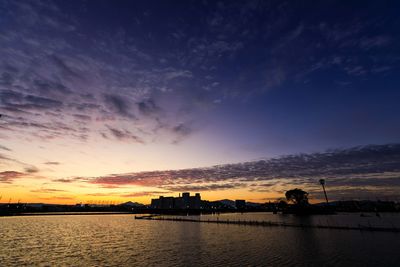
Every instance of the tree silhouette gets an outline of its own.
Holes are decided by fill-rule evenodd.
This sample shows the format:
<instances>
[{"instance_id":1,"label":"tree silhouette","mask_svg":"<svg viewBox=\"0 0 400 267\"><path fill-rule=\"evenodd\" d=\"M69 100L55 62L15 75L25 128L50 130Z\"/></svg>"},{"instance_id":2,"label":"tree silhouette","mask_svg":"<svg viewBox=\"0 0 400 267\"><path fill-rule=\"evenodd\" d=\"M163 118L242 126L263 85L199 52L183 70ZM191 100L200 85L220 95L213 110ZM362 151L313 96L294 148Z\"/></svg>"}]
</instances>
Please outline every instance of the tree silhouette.
<instances>
[{"instance_id":1,"label":"tree silhouette","mask_svg":"<svg viewBox=\"0 0 400 267\"><path fill-rule=\"evenodd\" d=\"M286 199L296 205L302 206L304 205L308 205L308 193L300 189L296 188L291 190L290 190L285 193Z\"/></svg>"}]
</instances>

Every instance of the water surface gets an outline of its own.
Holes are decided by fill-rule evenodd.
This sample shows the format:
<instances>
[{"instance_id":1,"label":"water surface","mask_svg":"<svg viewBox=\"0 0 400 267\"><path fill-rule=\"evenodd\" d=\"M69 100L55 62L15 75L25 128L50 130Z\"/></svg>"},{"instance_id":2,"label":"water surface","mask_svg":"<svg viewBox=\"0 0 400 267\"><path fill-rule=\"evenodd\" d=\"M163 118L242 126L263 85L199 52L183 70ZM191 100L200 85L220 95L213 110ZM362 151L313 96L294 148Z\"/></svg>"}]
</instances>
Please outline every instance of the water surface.
<instances>
[{"instance_id":1,"label":"water surface","mask_svg":"<svg viewBox=\"0 0 400 267\"><path fill-rule=\"evenodd\" d=\"M73 216L50 216L4 217L0 218L0 258L1 266L229 266L400 266L400 234L392 233L350 231L340 230L284 228L178 222L135 220L133 215L75 215ZM221 218L262 219L270 218L282 221L282 217L266 213L261 214L229 214L220 215ZM347 219L350 223L358 217L353 215L340 215L342 223ZM392 217L383 219L395 221L399 219L399 215L389 215ZM283 220L296 220L294 216L285 216ZM323 215L319 220L330 219ZM330 216L331 221L339 218ZM317 216L310 220L317 220Z\"/></svg>"}]
</instances>

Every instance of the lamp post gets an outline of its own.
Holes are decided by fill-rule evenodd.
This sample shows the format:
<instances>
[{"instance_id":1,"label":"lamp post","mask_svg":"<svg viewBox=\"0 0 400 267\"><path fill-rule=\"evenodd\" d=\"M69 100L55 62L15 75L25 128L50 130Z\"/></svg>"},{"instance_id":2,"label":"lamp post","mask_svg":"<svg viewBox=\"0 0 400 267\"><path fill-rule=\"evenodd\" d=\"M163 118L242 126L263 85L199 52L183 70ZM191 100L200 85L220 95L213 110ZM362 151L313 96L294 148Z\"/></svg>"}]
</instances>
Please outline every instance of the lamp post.
<instances>
[{"instance_id":1,"label":"lamp post","mask_svg":"<svg viewBox=\"0 0 400 267\"><path fill-rule=\"evenodd\" d=\"M327 204L329 204L328 199L325 188L325 179L320 179L319 181L322 186L326 201Z\"/></svg>"}]
</instances>

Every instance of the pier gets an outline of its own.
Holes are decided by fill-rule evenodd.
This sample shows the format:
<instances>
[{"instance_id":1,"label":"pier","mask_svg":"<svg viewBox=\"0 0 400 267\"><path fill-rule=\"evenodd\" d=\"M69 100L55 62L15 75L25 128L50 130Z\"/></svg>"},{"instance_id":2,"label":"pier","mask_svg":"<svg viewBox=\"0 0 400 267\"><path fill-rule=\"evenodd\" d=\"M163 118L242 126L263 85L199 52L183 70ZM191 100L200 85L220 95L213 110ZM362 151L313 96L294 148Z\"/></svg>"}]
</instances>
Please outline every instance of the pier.
<instances>
[{"instance_id":1,"label":"pier","mask_svg":"<svg viewBox=\"0 0 400 267\"><path fill-rule=\"evenodd\" d=\"M206 219L208 220L195 219L179 217L169 217L154 215L148 215L144 216L135 216L135 219L142 220L170 221L181 222L203 223L220 224L238 225L247 226L270 227L282 227L301 228L305 229L309 228L316 229L322 229L345 230L349 230L383 232L393 232L400 233L400 228L394 227L381 227L368 225L368 226L363 225L351 226L327 225L323 225L317 224L313 225L307 224L299 224L282 222L262 221L238 220L214 220Z\"/></svg>"}]
</instances>

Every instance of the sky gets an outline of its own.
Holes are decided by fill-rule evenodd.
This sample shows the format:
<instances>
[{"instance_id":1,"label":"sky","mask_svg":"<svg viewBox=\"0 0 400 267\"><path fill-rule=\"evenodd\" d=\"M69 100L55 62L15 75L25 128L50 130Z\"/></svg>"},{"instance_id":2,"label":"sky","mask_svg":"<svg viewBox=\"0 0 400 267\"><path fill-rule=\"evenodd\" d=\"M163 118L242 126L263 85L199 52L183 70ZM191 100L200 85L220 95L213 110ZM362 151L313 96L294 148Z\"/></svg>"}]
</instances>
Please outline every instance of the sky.
<instances>
[{"instance_id":1,"label":"sky","mask_svg":"<svg viewBox=\"0 0 400 267\"><path fill-rule=\"evenodd\" d=\"M160 195L177 195L181 191L200 192L205 199L245 199L256 202L272 201L284 196L284 191L297 187L309 192L312 202L323 199L318 180L324 177L330 199L399 199L400 185L400 18L400 3L396 1L126 1L16 1L0 0L0 202L89 203L118 203L130 200L145 203Z\"/></svg>"}]
</instances>

